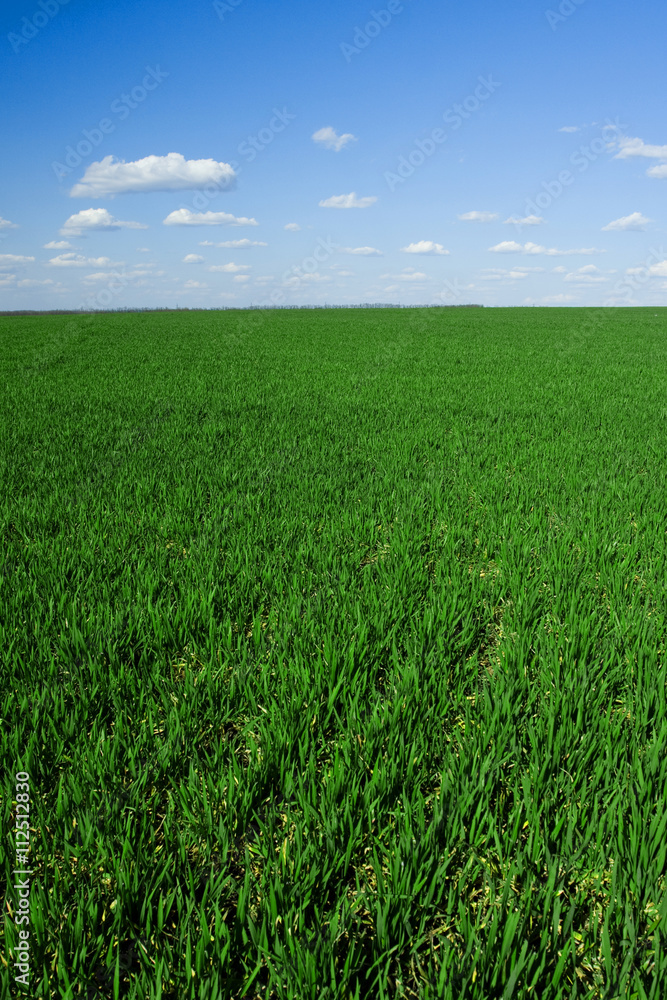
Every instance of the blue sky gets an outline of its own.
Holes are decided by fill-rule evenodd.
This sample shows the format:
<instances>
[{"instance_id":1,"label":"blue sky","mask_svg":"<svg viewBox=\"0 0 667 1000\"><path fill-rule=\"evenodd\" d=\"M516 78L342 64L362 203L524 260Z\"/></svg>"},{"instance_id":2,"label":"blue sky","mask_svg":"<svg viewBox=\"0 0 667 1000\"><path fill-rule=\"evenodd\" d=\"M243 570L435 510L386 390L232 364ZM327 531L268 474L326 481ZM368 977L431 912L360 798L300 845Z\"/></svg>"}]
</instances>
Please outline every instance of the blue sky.
<instances>
[{"instance_id":1,"label":"blue sky","mask_svg":"<svg viewBox=\"0 0 667 1000\"><path fill-rule=\"evenodd\" d=\"M265 0L98 0L5 0L2 7L0 85L4 154L0 159L0 309L355 303L527 305L667 305L667 123L664 118L666 7L654 0L633 7L619 0L519 0L514 4L446 3L441 0L339 0L335 3Z\"/></svg>"}]
</instances>

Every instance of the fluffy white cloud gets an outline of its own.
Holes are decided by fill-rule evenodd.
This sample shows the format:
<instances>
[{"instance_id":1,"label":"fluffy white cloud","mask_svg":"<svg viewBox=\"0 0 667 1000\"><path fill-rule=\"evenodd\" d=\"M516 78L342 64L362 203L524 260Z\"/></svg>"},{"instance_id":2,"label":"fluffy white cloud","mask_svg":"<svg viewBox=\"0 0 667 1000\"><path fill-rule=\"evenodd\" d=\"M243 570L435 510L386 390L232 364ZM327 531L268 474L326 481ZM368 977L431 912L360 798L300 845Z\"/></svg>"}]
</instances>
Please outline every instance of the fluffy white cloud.
<instances>
[{"instance_id":1,"label":"fluffy white cloud","mask_svg":"<svg viewBox=\"0 0 667 1000\"><path fill-rule=\"evenodd\" d=\"M50 285L54 285L53 279L46 279L42 280L34 279L22 279L17 282L17 287L22 288L36 287Z\"/></svg>"},{"instance_id":2,"label":"fluffy white cloud","mask_svg":"<svg viewBox=\"0 0 667 1000\"><path fill-rule=\"evenodd\" d=\"M107 257L89 258L74 253L60 254L47 262L49 266L66 267L113 267L122 266L123 262L114 262Z\"/></svg>"},{"instance_id":3,"label":"fluffy white cloud","mask_svg":"<svg viewBox=\"0 0 667 1000\"><path fill-rule=\"evenodd\" d=\"M482 223L495 221L500 217L495 213L483 211L472 211L457 216L460 221L482 222Z\"/></svg>"},{"instance_id":4,"label":"fluffy white cloud","mask_svg":"<svg viewBox=\"0 0 667 1000\"><path fill-rule=\"evenodd\" d=\"M284 226L284 230L294 232L300 231L301 227L296 223L289 223Z\"/></svg>"},{"instance_id":5,"label":"fluffy white cloud","mask_svg":"<svg viewBox=\"0 0 667 1000\"><path fill-rule=\"evenodd\" d=\"M382 251L371 247L364 246L355 248L347 247L339 247L337 252L346 254L364 256L383 256Z\"/></svg>"},{"instance_id":6,"label":"fluffy white cloud","mask_svg":"<svg viewBox=\"0 0 667 1000\"><path fill-rule=\"evenodd\" d=\"M163 225L188 226L213 225L246 226L258 226L257 222L254 218L236 217L231 214L223 212L210 212L212 211L194 213L188 209L183 208L172 212L163 220Z\"/></svg>"},{"instance_id":7,"label":"fluffy white cloud","mask_svg":"<svg viewBox=\"0 0 667 1000\"><path fill-rule=\"evenodd\" d=\"M68 241L65 240L61 241L52 241L44 245L43 248L46 249L60 250L65 249L71 249L71 245Z\"/></svg>"},{"instance_id":8,"label":"fluffy white cloud","mask_svg":"<svg viewBox=\"0 0 667 1000\"><path fill-rule=\"evenodd\" d=\"M243 283L249 281L250 279L248 275L235 275L233 279L234 282L239 283Z\"/></svg>"},{"instance_id":9,"label":"fluffy white cloud","mask_svg":"<svg viewBox=\"0 0 667 1000\"><path fill-rule=\"evenodd\" d=\"M406 282L414 282L428 280L428 275L411 268L406 268L399 274L386 274L380 275L381 280L386 280Z\"/></svg>"},{"instance_id":10,"label":"fluffy white cloud","mask_svg":"<svg viewBox=\"0 0 667 1000\"><path fill-rule=\"evenodd\" d=\"M608 277L604 277L596 266L591 264L582 267L565 275L564 281L570 282L574 282L578 284L594 284L605 283L609 281Z\"/></svg>"},{"instance_id":11,"label":"fluffy white cloud","mask_svg":"<svg viewBox=\"0 0 667 1000\"><path fill-rule=\"evenodd\" d=\"M99 209L91 208L74 214L67 219L60 231L61 235L68 236L80 236L89 231L111 231L123 228L138 229L147 229L149 226L136 222L115 220L106 209Z\"/></svg>"},{"instance_id":12,"label":"fluffy white cloud","mask_svg":"<svg viewBox=\"0 0 667 1000\"><path fill-rule=\"evenodd\" d=\"M334 149L337 153L349 143L358 140L353 134L349 133L338 135L332 127L328 126L316 131L312 136L313 140L328 149Z\"/></svg>"},{"instance_id":13,"label":"fluffy white cloud","mask_svg":"<svg viewBox=\"0 0 667 1000\"><path fill-rule=\"evenodd\" d=\"M355 192L336 196L332 196L319 202L319 207L344 209L357 208L367 208L378 200L376 196L370 196L358 198Z\"/></svg>"},{"instance_id":14,"label":"fluffy white cloud","mask_svg":"<svg viewBox=\"0 0 667 1000\"><path fill-rule=\"evenodd\" d=\"M526 225L537 225L545 223L545 219L541 217L532 214L522 218L512 216L505 220L503 224Z\"/></svg>"},{"instance_id":15,"label":"fluffy white cloud","mask_svg":"<svg viewBox=\"0 0 667 1000\"><path fill-rule=\"evenodd\" d=\"M242 239L219 242L215 243L211 241L201 241L198 245L203 246L230 249L243 249L258 246L267 246L267 242L257 241L252 241L246 238Z\"/></svg>"},{"instance_id":16,"label":"fluffy white cloud","mask_svg":"<svg viewBox=\"0 0 667 1000\"><path fill-rule=\"evenodd\" d=\"M70 196L99 198L125 193L186 190L200 190L210 185L222 190L229 190L235 185L236 174L229 164L211 159L188 160L180 153L170 153L165 156L150 155L139 160L127 163L116 159L111 155L89 165L82 179L70 190Z\"/></svg>"},{"instance_id":17,"label":"fluffy white cloud","mask_svg":"<svg viewBox=\"0 0 667 1000\"><path fill-rule=\"evenodd\" d=\"M318 272L313 272L295 276L286 279L283 283L285 287L295 287L305 283L316 284L325 282L329 282L333 279L329 276L323 275Z\"/></svg>"},{"instance_id":18,"label":"fluffy white cloud","mask_svg":"<svg viewBox=\"0 0 667 1000\"><path fill-rule=\"evenodd\" d=\"M202 263L205 259L203 256L195 254L187 254L183 259L182 263Z\"/></svg>"},{"instance_id":19,"label":"fluffy white cloud","mask_svg":"<svg viewBox=\"0 0 667 1000\"><path fill-rule=\"evenodd\" d=\"M635 212L627 216L617 219L602 227L602 231L643 231L652 220L646 217L639 212Z\"/></svg>"},{"instance_id":20,"label":"fluffy white cloud","mask_svg":"<svg viewBox=\"0 0 667 1000\"><path fill-rule=\"evenodd\" d=\"M490 252L503 253L521 253L533 255L561 256L572 255L587 255L601 253L606 251L593 248L586 248L563 250L559 250L555 248L548 248L529 242L523 245L515 241L504 241L488 249Z\"/></svg>"},{"instance_id":21,"label":"fluffy white cloud","mask_svg":"<svg viewBox=\"0 0 667 1000\"><path fill-rule=\"evenodd\" d=\"M580 126L565 126L558 129L559 132L570 133L580 131Z\"/></svg>"},{"instance_id":22,"label":"fluffy white cloud","mask_svg":"<svg viewBox=\"0 0 667 1000\"><path fill-rule=\"evenodd\" d=\"M250 265L240 265L233 263L229 263L222 265L212 265L207 269L212 272L235 273L250 270Z\"/></svg>"},{"instance_id":23,"label":"fluffy white cloud","mask_svg":"<svg viewBox=\"0 0 667 1000\"><path fill-rule=\"evenodd\" d=\"M667 163L652 167L647 170L647 176L654 178L661 179L667 178Z\"/></svg>"},{"instance_id":24,"label":"fluffy white cloud","mask_svg":"<svg viewBox=\"0 0 667 1000\"><path fill-rule=\"evenodd\" d=\"M10 266L14 266L18 264L27 264L35 261L35 256L26 256L10 254L0 254L0 268L5 269Z\"/></svg>"},{"instance_id":25,"label":"fluffy white cloud","mask_svg":"<svg viewBox=\"0 0 667 1000\"><path fill-rule=\"evenodd\" d=\"M441 244L431 241L419 241L408 245L402 248L400 252L427 255L449 255L450 251L446 250Z\"/></svg>"},{"instance_id":26,"label":"fluffy white cloud","mask_svg":"<svg viewBox=\"0 0 667 1000\"><path fill-rule=\"evenodd\" d=\"M667 259L666 259L648 267L649 268L640 267L630 268L626 270L626 274L645 274L650 277L667 277Z\"/></svg>"},{"instance_id":27,"label":"fluffy white cloud","mask_svg":"<svg viewBox=\"0 0 667 1000\"><path fill-rule=\"evenodd\" d=\"M619 151L614 158L619 159L624 159L636 156L667 160L667 145L660 146L647 144L642 140L638 138L633 138L623 137L619 139Z\"/></svg>"},{"instance_id":28,"label":"fluffy white cloud","mask_svg":"<svg viewBox=\"0 0 667 1000\"><path fill-rule=\"evenodd\" d=\"M492 269L484 269L482 276L483 280L499 280L510 279L512 280L523 279L528 276L528 272L534 270L530 268L524 269L513 269L509 270L501 268L496 268Z\"/></svg>"},{"instance_id":29,"label":"fluffy white cloud","mask_svg":"<svg viewBox=\"0 0 667 1000\"><path fill-rule=\"evenodd\" d=\"M10 221L0 217L0 230L5 229L11 229L18 228L18 225Z\"/></svg>"}]
</instances>

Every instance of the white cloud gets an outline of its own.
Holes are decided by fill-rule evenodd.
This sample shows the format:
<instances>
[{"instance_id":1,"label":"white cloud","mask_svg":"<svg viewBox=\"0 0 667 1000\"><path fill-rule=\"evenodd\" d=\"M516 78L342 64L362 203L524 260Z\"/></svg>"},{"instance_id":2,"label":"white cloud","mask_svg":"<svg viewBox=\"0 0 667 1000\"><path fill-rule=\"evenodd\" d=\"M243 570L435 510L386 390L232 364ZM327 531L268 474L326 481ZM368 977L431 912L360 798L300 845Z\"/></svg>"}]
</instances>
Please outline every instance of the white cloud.
<instances>
[{"instance_id":1,"label":"white cloud","mask_svg":"<svg viewBox=\"0 0 667 1000\"><path fill-rule=\"evenodd\" d=\"M137 252L147 253L150 252L150 249L145 247L139 247L138 249L137 247Z\"/></svg>"},{"instance_id":2,"label":"white cloud","mask_svg":"<svg viewBox=\"0 0 667 1000\"><path fill-rule=\"evenodd\" d=\"M427 255L449 255L450 251L446 250L441 244L431 241L419 241L402 248L400 252Z\"/></svg>"},{"instance_id":3,"label":"white cloud","mask_svg":"<svg viewBox=\"0 0 667 1000\"><path fill-rule=\"evenodd\" d=\"M503 224L526 225L534 225L545 224L545 218L534 215L530 215L523 218L518 218L513 216L505 220Z\"/></svg>"},{"instance_id":4,"label":"white cloud","mask_svg":"<svg viewBox=\"0 0 667 1000\"><path fill-rule=\"evenodd\" d=\"M353 208L367 208L378 200L376 196L370 196L358 198L355 192L350 192L352 193L335 196L319 201L319 207L348 209Z\"/></svg>"},{"instance_id":5,"label":"white cloud","mask_svg":"<svg viewBox=\"0 0 667 1000\"><path fill-rule=\"evenodd\" d=\"M291 287L298 286L303 283L309 283L313 284L327 282L329 282L333 279L329 276L322 275L318 272L313 272L311 273L305 273L299 276L294 276L289 278L284 281L284 285L287 287Z\"/></svg>"},{"instance_id":6,"label":"white cloud","mask_svg":"<svg viewBox=\"0 0 667 1000\"><path fill-rule=\"evenodd\" d=\"M661 179L667 178L667 164L663 164L661 165L652 167L647 170L647 176L654 178Z\"/></svg>"},{"instance_id":7,"label":"white cloud","mask_svg":"<svg viewBox=\"0 0 667 1000\"><path fill-rule=\"evenodd\" d=\"M564 281L569 282L574 282L578 284L597 284L609 282L609 278L602 276L597 268L593 266L583 267L574 272L569 273L564 276Z\"/></svg>"},{"instance_id":8,"label":"white cloud","mask_svg":"<svg viewBox=\"0 0 667 1000\"><path fill-rule=\"evenodd\" d=\"M653 221L643 215L639 212L635 212L627 216L617 219L602 227L602 231L644 231L647 224Z\"/></svg>"},{"instance_id":9,"label":"white cloud","mask_svg":"<svg viewBox=\"0 0 667 1000\"><path fill-rule=\"evenodd\" d=\"M189 190L199 190L213 184L221 189L230 189L235 185L236 174L229 164L211 159L187 160L180 153L170 153L165 156L150 155L139 160L127 163L116 159L110 155L88 166L82 179L70 191L71 197L91 197L95 198L113 196L120 193Z\"/></svg>"},{"instance_id":10,"label":"white cloud","mask_svg":"<svg viewBox=\"0 0 667 1000\"><path fill-rule=\"evenodd\" d=\"M495 221L500 217L495 213L483 211L471 211L458 216L459 221L482 222L482 223Z\"/></svg>"},{"instance_id":11,"label":"white cloud","mask_svg":"<svg viewBox=\"0 0 667 1000\"><path fill-rule=\"evenodd\" d=\"M328 149L334 149L337 153L349 143L358 140L353 134L349 133L338 135L332 127L328 126L317 131L312 135L312 139L317 143L319 143Z\"/></svg>"},{"instance_id":12,"label":"white cloud","mask_svg":"<svg viewBox=\"0 0 667 1000\"><path fill-rule=\"evenodd\" d=\"M410 282L428 280L428 275L424 273L417 271L413 268L404 268L401 274L384 274L379 276L383 280L388 280L406 282Z\"/></svg>"},{"instance_id":13,"label":"white cloud","mask_svg":"<svg viewBox=\"0 0 667 1000\"><path fill-rule=\"evenodd\" d=\"M257 241L252 241L246 238L238 240L232 240L215 243L211 241L202 241L198 244L201 246L231 249L241 249L250 248L256 246L267 246L267 242Z\"/></svg>"},{"instance_id":14,"label":"white cloud","mask_svg":"<svg viewBox=\"0 0 667 1000\"><path fill-rule=\"evenodd\" d=\"M24 264L34 262L36 257L32 256L26 256L10 254L0 254L0 268L5 268L19 264Z\"/></svg>"},{"instance_id":15,"label":"white cloud","mask_svg":"<svg viewBox=\"0 0 667 1000\"><path fill-rule=\"evenodd\" d=\"M211 212L211 211L195 213L188 209L183 208L172 212L163 220L163 225L188 226L213 225L246 226L258 226L257 222L254 218L236 217L231 214L223 212Z\"/></svg>"},{"instance_id":16,"label":"white cloud","mask_svg":"<svg viewBox=\"0 0 667 1000\"><path fill-rule=\"evenodd\" d=\"M54 283L52 279L46 279L42 280L34 279L22 279L17 282L17 287L35 287L49 285L53 285Z\"/></svg>"},{"instance_id":17,"label":"white cloud","mask_svg":"<svg viewBox=\"0 0 667 1000\"><path fill-rule=\"evenodd\" d=\"M559 304L576 301L576 296L563 293L558 293L558 294L547 296L540 300L545 304Z\"/></svg>"},{"instance_id":18,"label":"white cloud","mask_svg":"<svg viewBox=\"0 0 667 1000\"><path fill-rule=\"evenodd\" d=\"M296 223L289 223L284 226L284 230L294 232L300 231L301 227Z\"/></svg>"},{"instance_id":19,"label":"white cloud","mask_svg":"<svg viewBox=\"0 0 667 1000\"><path fill-rule=\"evenodd\" d=\"M184 283L183 289L205 289L209 286L205 283L200 282L193 280L189 280Z\"/></svg>"},{"instance_id":20,"label":"white cloud","mask_svg":"<svg viewBox=\"0 0 667 1000\"><path fill-rule=\"evenodd\" d=\"M557 266L552 269L552 273L565 273L567 272L567 268L563 265L558 265L560 266Z\"/></svg>"},{"instance_id":21,"label":"white cloud","mask_svg":"<svg viewBox=\"0 0 667 1000\"><path fill-rule=\"evenodd\" d=\"M65 249L71 249L72 245L68 241L65 240L61 241L52 241L44 245L43 248L46 249L60 250Z\"/></svg>"},{"instance_id":22,"label":"white cloud","mask_svg":"<svg viewBox=\"0 0 667 1000\"><path fill-rule=\"evenodd\" d=\"M366 256L383 256L383 254L380 250L370 247L365 246L356 248L346 247L339 247L337 252L351 255Z\"/></svg>"},{"instance_id":23,"label":"white cloud","mask_svg":"<svg viewBox=\"0 0 667 1000\"><path fill-rule=\"evenodd\" d=\"M570 133L580 131L580 126L565 126L558 129L559 132Z\"/></svg>"},{"instance_id":24,"label":"white cloud","mask_svg":"<svg viewBox=\"0 0 667 1000\"><path fill-rule=\"evenodd\" d=\"M233 279L233 281L239 283L243 283L249 281L250 279L248 275L235 275Z\"/></svg>"},{"instance_id":25,"label":"white cloud","mask_svg":"<svg viewBox=\"0 0 667 1000\"><path fill-rule=\"evenodd\" d=\"M60 231L61 235L70 236L80 236L89 231L113 231L121 228L140 229L147 229L149 226L136 222L115 220L106 209L99 209L91 208L74 214L67 219Z\"/></svg>"},{"instance_id":26,"label":"white cloud","mask_svg":"<svg viewBox=\"0 0 667 1000\"><path fill-rule=\"evenodd\" d=\"M232 262L222 265L212 265L208 267L208 270L212 272L235 273L250 270L250 265L239 265Z\"/></svg>"},{"instance_id":27,"label":"white cloud","mask_svg":"<svg viewBox=\"0 0 667 1000\"><path fill-rule=\"evenodd\" d=\"M66 267L113 267L122 266L123 262L117 262L111 261L108 257L88 258L82 256L74 253L60 254L47 262L49 266Z\"/></svg>"},{"instance_id":28,"label":"white cloud","mask_svg":"<svg viewBox=\"0 0 667 1000\"><path fill-rule=\"evenodd\" d=\"M526 278L529 272L535 270L543 270L539 268L537 269L528 268L514 269L509 270L501 268L495 268L493 269L484 269L482 276L482 280L496 280L511 279L513 280Z\"/></svg>"},{"instance_id":29,"label":"white cloud","mask_svg":"<svg viewBox=\"0 0 667 1000\"><path fill-rule=\"evenodd\" d=\"M17 275L13 273L4 274L0 273L0 286L7 285L11 283L17 279Z\"/></svg>"},{"instance_id":30,"label":"white cloud","mask_svg":"<svg viewBox=\"0 0 667 1000\"><path fill-rule=\"evenodd\" d=\"M667 277L667 259L666 259L646 268L641 267L630 268L626 270L626 274L637 274L644 273L651 277Z\"/></svg>"},{"instance_id":31,"label":"white cloud","mask_svg":"<svg viewBox=\"0 0 667 1000\"><path fill-rule=\"evenodd\" d=\"M624 159L636 156L667 160L667 145L662 146L645 144L642 139L636 138L623 137L619 139L619 152L615 155L614 159Z\"/></svg>"},{"instance_id":32,"label":"white cloud","mask_svg":"<svg viewBox=\"0 0 667 1000\"><path fill-rule=\"evenodd\" d=\"M203 256L195 254L187 254L182 261L184 263L202 263L205 259Z\"/></svg>"},{"instance_id":33,"label":"white cloud","mask_svg":"<svg viewBox=\"0 0 667 1000\"><path fill-rule=\"evenodd\" d=\"M588 255L606 252L595 248L586 248L563 250L559 250L555 248L548 248L529 242L522 246L521 244L515 241L504 241L488 249L490 252L503 253L521 253L533 255L561 256L570 255Z\"/></svg>"},{"instance_id":34,"label":"white cloud","mask_svg":"<svg viewBox=\"0 0 667 1000\"><path fill-rule=\"evenodd\" d=\"M96 283L105 281L107 282L119 277L112 272L94 272L83 276L82 281L89 283Z\"/></svg>"},{"instance_id":35,"label":"white cloud","mask_svg":"<svg viewBox=\"0 0 667 1000\"><path fill-rule=\"evenodd\" d=\"M12 229L19 228L17 224L13 223L10 221L0 217L0 230L12 228Z\"/></svg>"},{"instance_id":36,"label":"white cloud","mask_svg":"<svg viewBox=\"0 0 667 1000\"><path fill-rule=\"evenodd\" d=\"M338 277L350 277L354 276L354 272L347 270L336 270L335 273Z\"/></svg>"}]
</instances>

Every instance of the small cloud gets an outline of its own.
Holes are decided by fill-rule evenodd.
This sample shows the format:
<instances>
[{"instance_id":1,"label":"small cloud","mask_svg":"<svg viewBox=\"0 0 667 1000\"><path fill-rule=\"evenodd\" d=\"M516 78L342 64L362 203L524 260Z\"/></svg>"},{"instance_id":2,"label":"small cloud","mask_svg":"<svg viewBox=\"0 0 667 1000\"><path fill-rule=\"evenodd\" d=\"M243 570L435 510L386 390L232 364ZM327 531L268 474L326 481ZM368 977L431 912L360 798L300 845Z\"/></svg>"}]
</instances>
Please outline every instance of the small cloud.
<instances>
[{"instance_id":1,"label":"small cloud","mask_svg":"<svg viewBox=\"0 0 667 1000\"><path fill-rule=\"evenodd\" d=\"M58 250L71 249L71 245L68 241L64 240L62 241L52 241L44 245L43 248L46 249Z\"/></svg>"},{"instance_id":2,"label":"small cloud","mask_svg":"<svg viewBox=\"0 0 667 1000\"><path fill-rule=\"evenodd\" d=\"M405 268L399 275L391 274L386 274L380 275L380 280L387 280L405 282L411 282L428 280L428 275L422 272L417 271L413 268Z\"/></svg>"},{"instance_id":3,"label":"small cloud","mask_svg":"<svg viewBox=\"0 0 667 1000\"><path fill-rule=\"evenodd\" d=\"M256 246L262 246L264 247L268 245L266 242L258 241L252 241L247 238L237 240L232 240L215 243L211 241L201 241L198 245L203 246L230 249L241 249L250 248Z\"/></svg>"},{"instance_id":4,"label":"small cloud","mask_svg":"<svg viewBox=\"0 0 667 1000\"><path fill-rule=\"evenodd\" d=\"M137 247L137 252L147 253L150 252L150 249L145 247L139 247L138 249Z\"/></svg>"},{"instance_id":5,"label":"small cloud","mask_svg":"<svg viewBox=\"0 0 667 1000\"><path fill-rule=\"evenodd\" d=\"M0 230L7 229L12 229L19 228L18 225L10 221L0 217Z\"/></svg>"},{"instance_id":6,"label":"small cloud","mask_svg":"<svg viewBox=\"0 0 667 1000\"><path fill-rule=\"evenodd\" d=\"M234 282L241 283L249 281L250 279L248 275L236 275L233 279Z\"/></svg>"},{"instance_id":7,"label":"small cloud","mask_svg":"<svg viewBox=\"0 0 667 1000\"><path fill-rule=\"evenodd\" d=\"M73 253L69 253L59 255L51 259L46 263L50 266L63 267L113 267L122 266L123 262L114 262L107 257L89 258Z\"/></svg>"},{"instance_id":8,"label":"small cloud","mask_svg":"<svg viewBox=\"0 0 667 1000\"><path fill-rule=\"evenodd\" d=\"M202 263L205 259L203 256L195 254L187 254L183 259L182 263Z\"/></svg>"},{"instance_id":9,"label":"small cloud","mask_svg":"<svg viewBox=\"0 0 667 1000\"><path fill-rule=\"evenodd\" d=\"M606 251L595 248L586 248L562 250L554 248L547 248L528 241L524 246L515 241L502 241L502 242L490 248L488 248L489 252L504 253L521 253L533 255L561 256L572 255L585 255L601 253Z\"/></svg>"},{"instance_id":10,"label":"small cloud","mask_svg":"<svg viewBox=\"0 0 667 1000\"><path fill-rule=\"evenodd\" d=\"M483 223L495 221L499 218L498 214L484 211L471 211L458 216L459 221L479 222Z\"/></svg>"},{"instance_id":11,"label":"small cloud","mask_svg":"<svg viewBox=\"0 0 667 1000\"><path fill-rule=\"evenodd\" d=\"M653 221L643 215L639 212L635 212L627 216L617 219L602 227L602 231L644 231L649 223Z\"/></svg>"},{"instance_id":12,"label":"small cloud","mask_svg":"<svg viewBox=\"0 0 667 1000\"><path fill-rule=\"evenodd\" d=\"M373 204L378 200L376 196L370 196L358 198L355 192L331 197L319 202L319 207L344 209L357 208L366 208Z\"/></svg>"},{"instance_id":13,"label":"small cloud","mask_svg":"<svg viewBox=\"0 0 667 1000\"><path fill-rule=\"evenodd\" d=\"M257 221L253 218L242 217L238 218L228 213L211 211L195 213L188 209L183 208L172 212L163 220L163 225L184 226L219 225L240 226L258 226Z\"/></svg>"},{"instance_id":14,"label":"small cloud","mask_svg":"<svg viewBox=\"0 0 667 1000\"><path fill-rule=\"evenodd\" d=\"M79 212L69 217L64 224L60 231L61 235L70 236L80 236L89 231L111 231L123 228L138 229L147 229L147 226L137 222L115 220L106 209L99 209L91 208Z\"/></svg>"},{"instance_id":15,"label":"small cloud","mask_svg":"<svg viewBox=\"0 0 667 1000\"><path fill-rule=\"evenodd\" d=\"M349 133L338 135L332 127L328 126L316 131L312 136L313 140L328 149L334 149L337 153L349 143L358 140L353 134Z\"/></svg>"},{"instance_id":16,"label":"small cloud","mask_svg":"<svg viewBox=\"0 0 667 1000\"><path fill-rule=\"evenodd\" d=\"M667 178L667 164L663 164L661 165L652 167L647 170L647 176L654 178L661 179Z\"/></svg>"},{"instance_id":17,"label":"small cloud","mask_svg":"<svg viewBox=\"0 0 667 1000\"><path fill-rule=\"evenodd\" d=\"M534 215L529 215L523 218L519 218L513 216L505 220L503 224L526 225L536 225L545 224L546 220L542 217Z\"/></svg>"},{"instance_id":18,"label":"small cloud","mask_svg":"<svg viewBox=\"0 0 667 1000\"><path fill-rule=\"evenodd\" d=\"M354 276L354 272L347 270L336 270L335 273L338 277L350 277Z\"/></svg>"},{"instance_id":19,"label":"small cloud","mask_svg":"<svg viewBox=\"0 0 667 1000\"><path fill-rule=\"evenodd\" d=\"M296 223L289 223L284 226L284 230L294 232L300 231L301 227Z\"/></svg>"},{"instance_id":20,"label":"small cloud","mask_svg":"<svg viewBox=\"0 0 667 1000\"><path fill-rule=\"evenodd\" d=\"M552 273L565 273L567 272L567 268L563 265L558 265L560 266L557 266L552 269Z\"/></svg>"},{"instance_id":21,"label":"small cloud","mask_svg":"<svg viewBox=\"0 0 667 1000\"><path fill-rule=\"evenodd\" d=\"M54 283L52 279L46 279L42 280L34 279L22 279L17 282L17 287L22 288L29 288L49 285L53 285Z\"/></svg>"},{"instance_id":22,"label":"small cloud","mask_svg":"<svg viewBox=\"0 0 667 1000\"><path fill-rule=\"evenodd\" d=\"M212 265L208 267L208 270L212 272L230 273L234 273L250 270L250 265L240 265L232 262L222 265Z\"/></svg>"},{"instance_id":23,"label":"small cloud","mask_svg":"<svg viewBox=\"0 0 667 1000\"><path fill-rule=\"evenodd\" d=\"M400 252L425 255L450 255L450 251L446 250L443 245L432 241L427 241L423 241L415 242L410 244L405 247L401 248Z\"/></svg>"},{"instance_id":24,"label":"small cloud","mask_svg":"<svg viewBox=\"0 0 667 1000\"><path fill-rule=\"evenodd\" d=\"M184 283L183 289L205 289L209 286L207 284L194 280L189 280Z\"/></svg>"},{"instance_id":25,"label":"small cloud","mask_svg":"<svg viewBox=\"0 0 667 1000\"><path fill-rule=\"evenodd\" d=\"M636 156L667 160L667 145L658 146L646 144L643 140L636 138L622 137L619 141L619 152L615 155L614 159L624 159Z\"/></svg>"},{"instance_id":26,"label":"small cloud","mask_svg":"<svg viewBox=\"0 0 667 1000\"><path fill-rule=\"evenodd\" d=\"M544 297L541 301L545 304L554 304L556 305L576 301L576 296L570 295L563 293L560 293Z\"/></svg>"},{"instance_id":27,"label":"small cloud","mask_svg":"<svg viewBox=\"0 0 667 1000\"><path fill-rule=\"evenodd\" d=\"M229 164L211 159L187 160L182 154L170 153L165 156L151 155L139 160L127 163L116 159L110 155L88 166L81 181L71 189L70 196L99 198L124 193L188 190L200 190L212 185L221 190L231 189L235 185L236 174Z\"/></svg>"},{"instance_id":28,"label":"small cloud","mask_svg":"<svg viewBox=\"0 0 667 1000\"><path fill-rule=\"evenodd\" d=\"M572 133L580 131L580 126L565 126L558 129L559 132L568 133Z\"/></svg>"},{"instance_id":29,"label":"small cloud","mask_svg":"<svg viewBox=\"0 0 667 1000\"><path fill-rule=\"evenodd\" d=\"M364 256L383 256L383 254L380 250L370 247L364 246L366 247L359 247L355 248L347 247L339 247L337 252L346 254Z\"/></svg>"},{"instance_id":30,"label":"small cloud","mask_svg":"<svg viewBox=\"0 0 667 1000\"><path fill-rule=\"evenodd\" d=\"M630 268L626 270L626 274L645 274L649 277L667 277L667 259L666 259L646 268L640 267Z\"/></svg>"},{"instance_id":31,"label":"small cloud","mask_svg":"<svg viewBox=\"0 0 667 1000\"><path fill-rule=\"evenodd\" d=\"M0 254L0 268L5 268L19 264L27 264L35 261L35 256L26 256L10 254Z\"/></svg>"}]
</instances>

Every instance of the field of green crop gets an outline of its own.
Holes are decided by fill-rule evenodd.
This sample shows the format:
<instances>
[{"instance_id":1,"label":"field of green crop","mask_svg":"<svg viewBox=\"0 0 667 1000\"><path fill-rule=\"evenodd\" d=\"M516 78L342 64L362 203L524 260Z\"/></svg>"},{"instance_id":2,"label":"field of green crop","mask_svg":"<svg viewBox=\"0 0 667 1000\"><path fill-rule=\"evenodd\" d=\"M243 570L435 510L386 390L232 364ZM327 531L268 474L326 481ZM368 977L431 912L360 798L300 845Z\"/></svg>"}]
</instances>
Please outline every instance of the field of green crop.
<instances>
[{"instance_id":1,"label":"field of green crop","mask_svg":"<svg viewBox=\"0 0 667 1000\"><path fill-rule=\"evenodd\" d=\"M667 309L524 309L227 311L0 318L1 733L1 997L290 1000L664 998L667 994L667 696L665 665L667 554ZM15 983L20 908L14 831L29 806L28 990Z\"/></svg>"}]
</instances>

